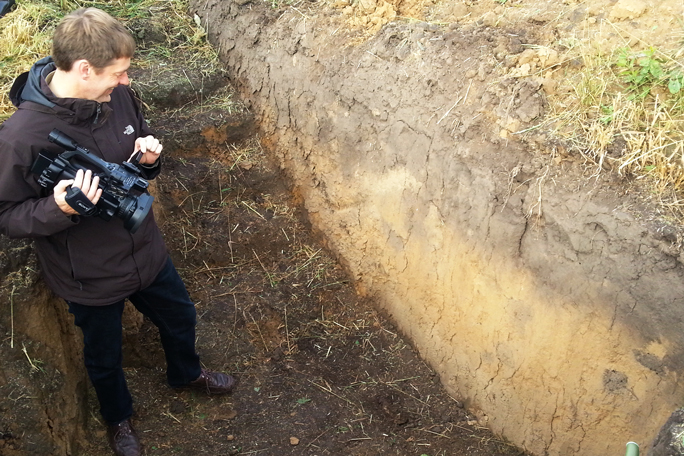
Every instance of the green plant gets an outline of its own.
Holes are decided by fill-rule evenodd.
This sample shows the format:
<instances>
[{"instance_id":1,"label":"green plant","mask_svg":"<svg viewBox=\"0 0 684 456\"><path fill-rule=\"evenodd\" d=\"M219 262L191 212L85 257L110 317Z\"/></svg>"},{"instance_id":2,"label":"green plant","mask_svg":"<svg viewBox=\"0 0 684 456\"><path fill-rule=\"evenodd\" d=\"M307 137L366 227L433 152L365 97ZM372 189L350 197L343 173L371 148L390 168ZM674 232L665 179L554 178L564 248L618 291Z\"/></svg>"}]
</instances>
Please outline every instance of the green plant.
<instances>
[{"instance_id":1,"label":"green plant","mask_svg":"<svg viewBox=\"0 0 684 456\"><path fill-rule=\"evenodd\" d=\"M632 54L628 48L623 48L618 51L618 57L616 62L616 66L621 69L623 81L628 84L628 89L632 92L635 99L644 99L650 92L653 86L658 84L663 80L664 72L662 67L663 63L656 55L656 49L652 47L643 53Z\"/></svg>"},{"instance_id":2,"label":"green plant","mask_svg":"<svg viewBox=\"0 0 684 456\"><path fill-rule=\"evenodd\" d=\"M600 122L606 125L613 121L614 115L614 110L613 106L609 106L603 105L601 107L601 111L603 115L599 118Z\"/></svg>"},{"instance_id":3,"label":"green plant","mask_svg":"<svg viewBox=\"0 0 684 456\"><path fill-rule=\"evenodd\" d=\"M680 69L676 69L671 71L668 76L669 80L668 85L668 89L672 95L678 94L681 90L684 85L684 74Z\"/></svg>"},{"instance_id":4,"label":"green plant","mask_svg":"<svg viewBox=\"0 0 684 456\"><path fill-rule=\"evenodd\" d=\"M576 73L569 72L561 84L566 94L550 98L552 114L547 118L554 131L570 149L595 162L597 175L607 169L611 169L623 175L637 178L648 177L647 182L675 217L684 217L677 204L671 204L670 195L680 195L684 188L684 169L681 165L684 152L684 129L680 119L684 111L684 66L681 61L684 50L681 46L668 50L646 45L642 51L627 47L609 49L580 41L564 57L569 60L573 55L583 63Z\"/></svg>"},{"instance_id":5,"label":"green plant","mask_svg":"<svg viewBox=\"0 0 684 456\"><path fill-rule=\"evenodd\" d=\"M647 51L634 54L629 48L623 48L619 49L617 59L615 63L617 67L621 69L621 73L623 80L628 86L629 91L633 93L632 99L643 100L651 91L656 86L662 86L667 87L670 93L674 95L679 93L684 85L684 75L678 67L671 70L667 70L667 62L654 47L650 47Z\"/></svg>"}]
</instances>

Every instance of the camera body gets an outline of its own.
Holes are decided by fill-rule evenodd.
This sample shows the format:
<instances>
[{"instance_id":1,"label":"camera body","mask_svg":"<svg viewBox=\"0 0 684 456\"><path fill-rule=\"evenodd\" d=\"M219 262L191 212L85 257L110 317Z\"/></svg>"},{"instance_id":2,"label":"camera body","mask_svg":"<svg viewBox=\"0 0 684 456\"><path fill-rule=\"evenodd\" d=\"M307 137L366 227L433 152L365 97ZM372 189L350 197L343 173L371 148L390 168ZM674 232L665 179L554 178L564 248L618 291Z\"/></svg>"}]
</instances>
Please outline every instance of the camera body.
<instances>
[{"instance_id":1,"label":"camera body","mask_svg":"<svg viewBox=\"0 0 684 456\"><path fill-rule=\"evenodd\" d=\"M71 138L55 128L48 136L48 140L67 150L53 159L41 152L32 167L31 171L39 176L37 180L42 187L51 189L61 180L73 179L79 169L92 171L93 177L99 176L99 187L102 191L102 195L95 206L88 201L81 202L77 200L75 205L69 202L81 215L97 216L108 222L113 216L124 220L124 227L133 233L139 228L151 208L154 197L147 193L148 182L140 176L141 172L137 165L140 153L134 163L126 162L120 165L107 162L94 155Z\"/></svg>"}]
</instances>

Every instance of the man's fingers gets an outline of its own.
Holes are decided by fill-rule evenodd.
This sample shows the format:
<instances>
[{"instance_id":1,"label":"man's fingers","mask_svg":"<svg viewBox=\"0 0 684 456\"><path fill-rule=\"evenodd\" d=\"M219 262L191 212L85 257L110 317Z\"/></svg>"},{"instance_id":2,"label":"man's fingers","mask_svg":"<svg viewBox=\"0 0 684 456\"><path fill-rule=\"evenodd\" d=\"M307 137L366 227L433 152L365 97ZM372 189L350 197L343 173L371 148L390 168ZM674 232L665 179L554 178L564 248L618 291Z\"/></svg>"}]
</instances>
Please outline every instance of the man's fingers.
<instances>
[{"instance_id":1,"label":"man's fingers","mask_svg":"<svg viewBox=\"0 0 684 456\"><path fill-rule=\"evenodd\" d=\"M83 182L89 182L89 186L87 190L82 187L82 190L90 200L94 203L93 199L96 195L99 189L99 176L95 176L91 182L88 178L88 171Z\"/></svg>"},{"instance_id":2,"label":"man's fingers","mask_svg":"<svg viewBox=\"0 0 684 456\"><path fill-rule=\"evenodd\" d=\"M66 191L67 187L72 186L74 182L73 178L68 180L64 180L60 181L55 185L54 190L54 194L58 195L62 194L67 192Z\"/></svg>"},{"instance_id":3,"label":"man's fingers","mask_svg":"<svg viewBox=\"0 0 684 456\"><path fill-rule=\"evenodd\" d=\"M151 136L137 138L135 142L135 150L128 160L130 162L137 152L140 151L142 155L139 161L140 164L151 165L157 161L163 148L158 139L150 135Z\"/></svg>"},{"instance_id":4,"label":"man's fingers","mask_svg":"<svg viewBox=\"0 0 684 456\"><path fill-rule=\"evenodd\" d=\"M78 188L81 188L83 184L84 177L84 173L82 169L79 169L76 174L72 185Z\"/></svg>"},{"instance_id":5,"label":"man's fingers","mask_svg":"<svg viewBox=\"0 0 684 456\"><path fill-rule=\"evenodd\" d=\"M148 144L147 152L150 153L157 154L157 155L161 152L162 146L157 140L156 143L157 144Z\"/></svg>"},{"instance_id":6,"label":"man's fingers","mask_svg":"<svg viewBox=\"0 0 684 456\"><path fill-rule=\"evenodd\" d=\"M88 195L91 187L92 174L92 170L87 170L83 175L82 181L80 186L75 184L73 185L79 187L84 194ZM76 180L78 181L78 173L77 176ZM78 171L81 172L81 170Z\"/></svg>"},{"instance_id":7,"label":"man's fingers","mask_svg":"<svg viewBox=\"0 0 684 456\"><path fill-rule=\"evenodd\" d=\"M156 150L160 147L160 143L159 140L152 136L145 137L143 142L144 146L143 152L147 152L158 153L160 152Z\"/></svg>"},{"instance_id":8,"label":"man's fingers","mask_svg":"<svg viewBox=\"0 0 684 456\"><path fill-rule=\"evenodd\" d=\"M93 197L88 196L90 197L89 198L93 204L97 204L102 194L102 189L98 188L97 189Z\"/></svg>"},{"instance_id":9,"label":"man's fingers","mask_svg":"<svg viewBox=\"0 0 684 456\"><path fill-rule=\"evenodd\" d=\"M101 196L103 191L99 186L100 177L96 176L91 179L92 171L88 170L85 172L79 169L74 179L64 180L58 182L54 188L54 198L59 208L67 215L75 215L79 213L66 202L67 190L69 186L80 189L93 204L97 204Z\"/></svg>"},{"instance_id":10,"label":"man's fingers","mask_svg":"<svg viewBox=\"0 0 684 456\"><path fill-rule=\"evenodd\" d=\"M76 174L75 178L71 180L60 181L55 187L55 193L66 193L66 188L70 185L73 187L78 188L84 193L89 200L95 204L99 199L102 193L102 189L99 188L100 176L92 176L93 172L90 170L83 171L82 169L79 169Z\"/></svg>"}]
</instances>

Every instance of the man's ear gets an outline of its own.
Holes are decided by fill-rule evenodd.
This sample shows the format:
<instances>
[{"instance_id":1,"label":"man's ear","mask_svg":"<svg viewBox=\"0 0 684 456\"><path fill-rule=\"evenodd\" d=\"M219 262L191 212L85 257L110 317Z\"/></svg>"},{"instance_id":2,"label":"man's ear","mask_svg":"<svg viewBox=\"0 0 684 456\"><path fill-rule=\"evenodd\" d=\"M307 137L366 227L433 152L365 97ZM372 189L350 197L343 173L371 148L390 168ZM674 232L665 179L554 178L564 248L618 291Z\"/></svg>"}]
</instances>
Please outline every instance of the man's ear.
<instances>
[{"instance_id":1,"label":"man's ear","mask_svg":"<svg viewBox=\"0 0 684 456\"><path fill-rule=\"evenodd\" d=\"M77 71L77 73L82 80L88 80L91 74L93 73L94 69L90 63L86 59L82 59L74 62L73 66Z\"/></svg>"}]
</instances>

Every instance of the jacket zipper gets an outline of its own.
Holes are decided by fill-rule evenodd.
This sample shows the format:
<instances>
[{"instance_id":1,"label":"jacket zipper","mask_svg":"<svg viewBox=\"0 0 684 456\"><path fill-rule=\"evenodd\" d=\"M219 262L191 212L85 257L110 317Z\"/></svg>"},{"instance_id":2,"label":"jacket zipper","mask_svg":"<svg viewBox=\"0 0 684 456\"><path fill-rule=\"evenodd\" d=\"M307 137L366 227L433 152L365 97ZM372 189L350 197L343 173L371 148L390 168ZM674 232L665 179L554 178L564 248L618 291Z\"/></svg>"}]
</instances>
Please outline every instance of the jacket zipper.
<instances>
[{"instance_id":1,"label":"jacket zipper","mask_svg":"<svg viewBox=\"0 0 684 456\"><path fill-rule=\"evenodd\" d=\"M97 103L96 116L94 120L93 124L97 124L98 122L99 117L101 113L101 104L99 103Z\"/></svg>"},{"instance_id":2,"label":"jacket zipper","mask_svg":"<svg viewBox=\"0 0 684 456\"><path fill-rule=\"evenodd\" d=\"M69 260L69 264L71 268L71 274L73 279L78 285L80 291L83 291L83 283L77 279L77 275L76 270L74 266L74 262L72 260L72 253L70 247L69 236L69 232L66 233L65 244L67 255Z\"/></svg>"}]
</instances>

